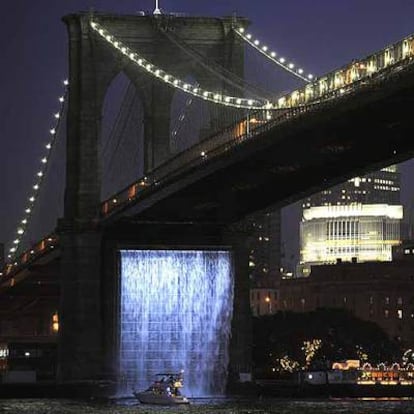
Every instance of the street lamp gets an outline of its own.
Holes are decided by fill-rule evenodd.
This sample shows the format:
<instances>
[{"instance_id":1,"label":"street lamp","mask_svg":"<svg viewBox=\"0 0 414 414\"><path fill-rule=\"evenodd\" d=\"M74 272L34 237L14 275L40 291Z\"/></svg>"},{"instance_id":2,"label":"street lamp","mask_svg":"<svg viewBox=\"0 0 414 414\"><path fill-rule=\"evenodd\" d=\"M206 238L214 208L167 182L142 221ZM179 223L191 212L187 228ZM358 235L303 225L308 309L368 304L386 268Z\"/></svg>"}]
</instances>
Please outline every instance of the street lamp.
<instances>
[{"instance_id":1,"label":"street lamp","mask_svg":"<svg viewBox=\"0 0 414 414\"><path fill-rule=\"evenodd\" d=\"M269 296L268 295L265 299L265 301L268 305L268 312L269 314L272 313L272 305L271 300Z\"/></svg>"}]
</instances>

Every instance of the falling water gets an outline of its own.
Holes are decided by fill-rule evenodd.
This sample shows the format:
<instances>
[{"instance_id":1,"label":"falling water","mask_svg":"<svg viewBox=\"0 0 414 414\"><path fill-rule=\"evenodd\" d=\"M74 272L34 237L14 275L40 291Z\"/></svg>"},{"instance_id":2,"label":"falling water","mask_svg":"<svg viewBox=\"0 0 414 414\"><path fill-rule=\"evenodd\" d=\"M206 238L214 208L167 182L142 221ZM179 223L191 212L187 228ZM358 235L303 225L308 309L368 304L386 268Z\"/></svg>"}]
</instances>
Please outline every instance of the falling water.
<instances>
[{"instance_id":1,"label":"falling water","mask_svg":"<svg viewBox=\"0 0 414 414\"><path fill-rule=\"evenodd\" d=\"M154 374L184 370L184 392L189 396L202 396L223 394L227 378L228 350L233 303L233 273L231 255L229 251L121 250L121 301L120 324L120 362L121 374L129 387L128 394L133 389L144 390L154 379Z\"/></svg>"}]
</instances>

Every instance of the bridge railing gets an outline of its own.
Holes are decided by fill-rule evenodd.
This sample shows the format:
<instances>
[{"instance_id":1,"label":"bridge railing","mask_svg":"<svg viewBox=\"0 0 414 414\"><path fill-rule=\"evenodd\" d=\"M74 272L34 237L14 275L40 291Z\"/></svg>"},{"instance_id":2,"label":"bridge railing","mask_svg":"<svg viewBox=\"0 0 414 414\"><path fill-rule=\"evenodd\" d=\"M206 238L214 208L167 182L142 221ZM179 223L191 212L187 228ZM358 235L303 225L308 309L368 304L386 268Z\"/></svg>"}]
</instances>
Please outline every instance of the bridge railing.
<instances>
[{"instance_id":1,"label":"bridge railing","mask_svg":"<svg viewBox=\"0 0 414 414\"><path fill-rule=\"evenodd\" d=\"M344 93L351 88L351 89L361 81L367 80L390 67L410 63L414 56L414 35L410 35L399 41L386 47L383 49L364 58L356 60L324 75L303 87L283 96L279 98L275 104L276 108L282 108L293 107L310 103L324 98L332 92L337 91Z\"/></svg>"},{"instance_id":2,"label":"bridge railing","mask_svg":"<svg viewBox=\"0 0 414 414\"><path fill-rule=\"evenodd\" d=\"M59 240L56 234L52 233L47 236L40 241L33 245L32 245L30 249L24 252L19 256L11 263L8 263L5 267L2 272L2 276L8 276L16 271L20 268L29 264L45 254L53 250L57 247Z\"/></svg>"}]
</instances>

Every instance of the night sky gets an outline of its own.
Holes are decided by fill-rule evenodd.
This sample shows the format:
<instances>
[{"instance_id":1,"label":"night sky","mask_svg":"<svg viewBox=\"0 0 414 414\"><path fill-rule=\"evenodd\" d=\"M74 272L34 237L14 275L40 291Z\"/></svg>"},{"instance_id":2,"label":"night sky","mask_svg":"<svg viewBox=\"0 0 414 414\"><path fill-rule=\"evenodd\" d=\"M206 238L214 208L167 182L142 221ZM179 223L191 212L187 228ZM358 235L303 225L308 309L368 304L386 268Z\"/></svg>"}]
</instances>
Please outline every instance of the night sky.
<instances>
[{"instance_id":1,"label":"night sky","mask_svg":"<svg viewBox=\"0 0 414 414\"><path fill-rule=\"evenodd\" d=\"M132 14L140 10L153 11L155 0L95 0L14 0L2 2L2 17L0 27L1 64L0 69L0 137L2 146L0 192L0 241L8 242L14 238L17 225L22 217L25 206L43 151L53 119L52 115L58 108L57 98L62 92L61 82L67 75L67 42L66 29L61 20L62 15L92 8L98 11L109 11ZM292 58L309 72L320 75L344 64L355 58L362 57L414 32L414 0L289 0L160 0L160 7L166 12L181 12L193 15L222 16L236 13L252 20L251 31L275 50ZM285 210L284 237L288 254L294 251L298 238L297 209ZM411 160L402 165L403 185L402 197L405 207L410 208L414 185L409 183L413 164Z\"/></svg>"}]
</instances>

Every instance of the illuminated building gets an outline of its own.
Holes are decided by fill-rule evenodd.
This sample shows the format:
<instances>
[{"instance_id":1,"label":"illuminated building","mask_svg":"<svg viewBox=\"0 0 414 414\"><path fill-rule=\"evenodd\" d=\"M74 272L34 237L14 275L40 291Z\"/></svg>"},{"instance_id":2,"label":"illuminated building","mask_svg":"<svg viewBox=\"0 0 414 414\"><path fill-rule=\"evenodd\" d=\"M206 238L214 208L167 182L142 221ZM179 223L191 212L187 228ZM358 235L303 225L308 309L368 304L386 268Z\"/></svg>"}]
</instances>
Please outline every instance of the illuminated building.
<instances>
[{"instance_id":1,"label":"illuminated building","mask_svg":"<svg viewBox=\"0 0 414 414\"><path fill-rule=\"evenodd\" d=\"M303 215L301 225L301 260L299 274L306 276L310 274L310 266L314 265L335 263L339 261L351 262L392 261L392 247L400 244L400 226L403 215L403 208L400 204L400 177L396 166L391 166L362 177L356 177L342 184L316 194L305 200L303 204Z\"/></svg>"}]
</instances>

